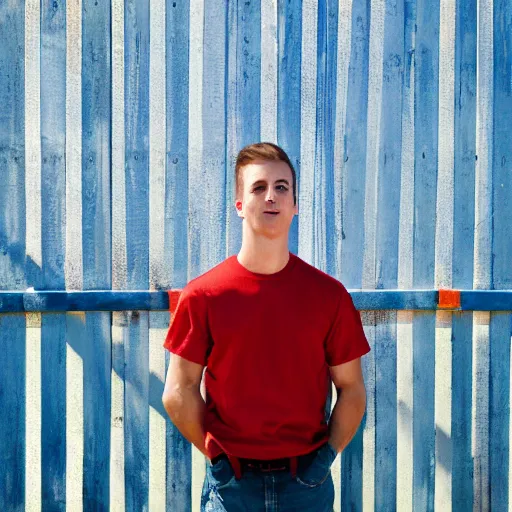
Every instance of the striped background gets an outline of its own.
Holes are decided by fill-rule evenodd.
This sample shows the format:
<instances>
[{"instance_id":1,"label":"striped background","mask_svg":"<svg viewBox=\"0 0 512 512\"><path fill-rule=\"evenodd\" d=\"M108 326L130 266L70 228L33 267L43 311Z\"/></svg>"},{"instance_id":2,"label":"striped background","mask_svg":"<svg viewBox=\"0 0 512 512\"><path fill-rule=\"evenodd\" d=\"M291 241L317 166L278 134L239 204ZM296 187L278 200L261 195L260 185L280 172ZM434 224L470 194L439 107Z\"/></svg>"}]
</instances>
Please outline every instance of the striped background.
<instances>
[{"instance_id":1,"label":"striped background","mask_svg":"<svg viewBox=\"0 0 512 512\"><path fill-rule=\"evenodd\" d=\"M66 0L0 0L0 288L4 290L147 290L177 288L239 249L242 229L233 205L233 161L241 146L261 139L277 142L288 151L299 175L299 219L291 226L291 251L338 278L350 289L512 289L512 2L508 0L238 0ZM161 402L167 357L162 345L169 319L166 311L0 314L0 511L71 510L197 511L205 463L167 420ZM363 360L369 402L363 425L348 449L335 461L336 510L506 510L512 505L510 398L511 312L364 311L362 320L373 351Z\"/></svg>"}]
</instances>

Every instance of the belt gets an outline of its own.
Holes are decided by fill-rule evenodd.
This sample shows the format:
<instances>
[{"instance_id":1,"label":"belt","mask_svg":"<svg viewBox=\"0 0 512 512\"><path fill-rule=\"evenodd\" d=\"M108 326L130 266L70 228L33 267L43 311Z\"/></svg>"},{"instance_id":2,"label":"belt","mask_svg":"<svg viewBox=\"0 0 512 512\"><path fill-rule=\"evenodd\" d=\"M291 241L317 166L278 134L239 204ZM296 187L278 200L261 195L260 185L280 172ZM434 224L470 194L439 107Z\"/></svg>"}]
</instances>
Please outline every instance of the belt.
<instances>
[{"instance_id":1,"label":"belt","mask_svg":"<svg viewBox=\"0 0 512 512\"><path fill-rule=\"evenodd\" d=\"M309 458L315 454L319 449L313 450L313 452L296 457L283 458L277 459L267 460L240 458L222 453L211 460L212 465L222 459L228 459L235 472L236 477L237 479L241 478L242 472L246 471L261 472L265 473L269 472L290 471L295 478L299 458Z\"/></svg>"}]
</instances>

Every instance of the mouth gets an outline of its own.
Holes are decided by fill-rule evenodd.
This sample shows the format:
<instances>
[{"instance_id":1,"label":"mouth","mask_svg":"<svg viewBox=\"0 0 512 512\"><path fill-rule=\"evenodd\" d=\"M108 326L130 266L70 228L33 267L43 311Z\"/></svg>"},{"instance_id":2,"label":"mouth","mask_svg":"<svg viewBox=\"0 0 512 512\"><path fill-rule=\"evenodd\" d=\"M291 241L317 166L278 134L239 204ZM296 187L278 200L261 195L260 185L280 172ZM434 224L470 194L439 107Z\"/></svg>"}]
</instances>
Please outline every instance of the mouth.
<instances>
[{"instance_id":1,"label":"mouth","mask_svg":"<svg viewBox=\"0 0 512 512\"><path fill-rule=\"evenodd\" d=\"M279 213L279 211L266 211L263 213L270 215L278 215Z\"/></svg>"}]
</instances>

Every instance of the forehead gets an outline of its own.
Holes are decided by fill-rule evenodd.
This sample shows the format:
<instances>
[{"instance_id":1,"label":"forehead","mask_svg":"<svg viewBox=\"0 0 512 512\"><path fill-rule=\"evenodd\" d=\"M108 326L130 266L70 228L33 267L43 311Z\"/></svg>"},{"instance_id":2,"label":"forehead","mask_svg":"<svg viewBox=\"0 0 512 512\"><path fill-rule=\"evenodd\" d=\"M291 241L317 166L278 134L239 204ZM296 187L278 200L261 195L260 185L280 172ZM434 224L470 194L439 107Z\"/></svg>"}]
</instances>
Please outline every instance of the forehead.
<instances>
[{"instance_id":1,"label":"forehead","mask_svg":"<svg viewBox=\"0 0 512 512\"><path fill-rule=\"evenodd\" d=\"M243 180L246 187L258 181L263 181L274 182L280 180L287 180L291 186L292 182L292 173L290 168L284 161L254 161L242 168Z\"/></svg>"}]
</instances>

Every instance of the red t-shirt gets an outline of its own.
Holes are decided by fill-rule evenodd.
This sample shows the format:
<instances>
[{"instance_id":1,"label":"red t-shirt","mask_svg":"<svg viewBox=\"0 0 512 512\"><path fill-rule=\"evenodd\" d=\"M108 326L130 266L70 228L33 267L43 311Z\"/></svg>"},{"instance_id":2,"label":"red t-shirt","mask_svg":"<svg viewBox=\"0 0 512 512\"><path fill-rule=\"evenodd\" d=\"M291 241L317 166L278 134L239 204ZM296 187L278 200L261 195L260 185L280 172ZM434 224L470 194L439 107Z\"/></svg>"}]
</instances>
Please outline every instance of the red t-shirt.
<instances>
[{"instance_id":1,"label":"red t-shirt","mask_svg":"<svg viewBox=\"0 0 512 512\"><path fill-rule=\"evenodd\" d=\"M327 441L328 431L325 415L325 405L331 383L328 367L347 362L366 354L370 349L363 330L360 316L344 286L338 281L290 253L289 263L280 271L269 275L252 273L238 262L236 255L230 257L209 271L188 283L181 293L164 345L170 351L188 360L205 366L206 410L205 416L206 446L210 459L223 452L243 458L270 459L294 456L310 452Z\"/></svg>"}]
</instances>

